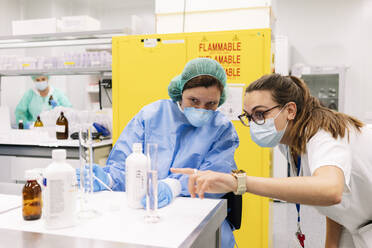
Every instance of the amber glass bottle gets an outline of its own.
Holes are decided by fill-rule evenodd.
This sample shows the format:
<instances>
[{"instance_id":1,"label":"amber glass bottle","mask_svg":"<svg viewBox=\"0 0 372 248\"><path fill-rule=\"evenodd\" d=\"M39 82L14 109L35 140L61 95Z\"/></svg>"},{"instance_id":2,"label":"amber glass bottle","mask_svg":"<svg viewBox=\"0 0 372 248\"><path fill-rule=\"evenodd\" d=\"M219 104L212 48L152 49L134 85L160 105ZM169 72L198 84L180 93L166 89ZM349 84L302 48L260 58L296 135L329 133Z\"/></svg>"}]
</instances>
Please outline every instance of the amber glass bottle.
<instances>
[{"instance_id":1,"label":"amber glass bottle","mask_svg":"<svg viewBox=\"0 0 372 248\"><path fill-rule=\"evenodd\" d=\"M37 119L34 124L34 127L43 127L43 123L40 118L40 116L38 116Z\"/></svg>"},{"instance_id":2,"label":"amber glass bottle","mask_svg":"<svg viewBox=\"0 0 372 248\"><path fill-rule=\"evenodd\" d=\"M18 129L24 129L24 127L23 120L19 120L18 127Z\"/></svg>"},{"instance_id":3,"label":"amber glass bottle","mask_svg":"<svg viewBox=\"0 0 372 248\"><path fill-rule=\"evenodd\" d=\"M56 138L59 139L68 139L68 121L66 117L64 115L62 111L56 122Z\"/></svg>"},{"instance_id":4,"label":"amber glass bottle","mask_svg":"<svg viewBox=\"0 0 372 248\"><path fill-rule=\"evenodd\" d=\"M22 194L23 196L23 210L22 208L23 216L24 220L36 220L40 218L42 213L42 197L41 188L39 184L36 179L37 179L37 173L31 170L27 170L25 174L25 175L27 181L23 188Z\"/></svg>"},{"instance_id":5,"label":"amber glass bottle","mask_svg":"<svg viewBox=\"0 0 372 248\"><path fill-rule=\"evenodd\" d=\"M51 94L48 100L48 104L51 105L52 105L52 100L54 100L52 95Z\"/></svg>"}]
</instances>

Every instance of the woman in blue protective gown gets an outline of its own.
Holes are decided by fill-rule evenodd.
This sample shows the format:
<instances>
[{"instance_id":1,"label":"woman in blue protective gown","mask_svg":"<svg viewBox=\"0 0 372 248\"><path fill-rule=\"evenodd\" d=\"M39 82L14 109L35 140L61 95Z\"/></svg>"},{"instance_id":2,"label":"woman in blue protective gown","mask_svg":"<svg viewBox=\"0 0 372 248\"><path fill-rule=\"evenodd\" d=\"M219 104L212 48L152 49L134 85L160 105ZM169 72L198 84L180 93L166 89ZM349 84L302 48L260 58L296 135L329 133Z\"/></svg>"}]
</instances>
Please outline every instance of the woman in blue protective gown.
<instances>
[{"instance_id":1,"label":"woman in blue protective gown","mask_svg":"<svg viewBox=\"0 0 372 248\"><path fill-rule=\"evenodd\" d=\"M234 159L234 153L239 143L237 134L232 124L223 114L215 110L225 102L226 73L222 66L214 60L205 58L198 58L188 62L181 75L174 78L167 89L171 100L160 100L146 106L128 123L109 155L106 167L102 168L97 165L93 168L95 175L116 191L125 191L125 160L132 151L133 143L158 143L158 173L159 177L158 190L159 208L168 205L175 196L189 196L187 175L171 174L169 168L179 168L190 167L200 170L210 170L228 173L237 168ZM221 242L222 247L233 247L235 242L230 224L225 220L222 225L221 230L222 237ZM106 189L95 180L93 189L97 191ZM223 194L210 194L206 197L218 198Z\"/></svg>"},{"instance_id":2,"label":"woman in blue protective gown","mask_svg":"<svg viewBox=\"0 0 372 248\"><path fill-rule=\"evenodd\" d=\"M50 86L48 82L49 78L48 76L36 75L31 77L34 83L34 88L30 89L26 91L16 108L15 113L17 124L21 119L25 124L30 123L35 121L42 111L49 110L57 106L72 107L72 106L68 99L60 90Z\"/></svg>"}]
</instances>

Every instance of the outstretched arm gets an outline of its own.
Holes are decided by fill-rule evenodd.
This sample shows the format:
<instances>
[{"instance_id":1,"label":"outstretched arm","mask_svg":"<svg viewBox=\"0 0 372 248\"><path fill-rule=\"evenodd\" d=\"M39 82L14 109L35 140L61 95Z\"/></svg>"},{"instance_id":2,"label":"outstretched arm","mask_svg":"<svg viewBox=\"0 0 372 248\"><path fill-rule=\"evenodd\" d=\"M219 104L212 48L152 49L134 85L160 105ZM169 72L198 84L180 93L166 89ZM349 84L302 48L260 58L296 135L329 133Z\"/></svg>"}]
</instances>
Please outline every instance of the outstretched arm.
<instances>
[{"instance_id":1,"label":"outstretched arm","mask_svg":"<svg viewBox=\"0 0 372 248\"><path fill-rule=\"evenodd\" d=\"M342 170L334 166L322 166L316 170L313 176L305 177L281 178L268 178L247 176L246 180L247 192L263 196L280 199L285 201L311 205L327 206L336 204L340 202L342 195L344 182L344 178ZM195 175L193 169L170 169L174 173L178 173L189 174L189 181L188 186L192 197L196 194L203 199L205 192L212 193L225 193L237 190L237 185L236 179L232 175L224 173L220 173L209 171L198 171Z\"/></svg>"},{"instance_id":2,"label":"outstretched arm","mask_svg":"<svg viewBox=\"0 0 372 248\"><path fill-rule=\"evenodd\" d=\"M204 193L227 193L236 190L237 186L237 183L235 179L231 174L212 171L208 170L206 171L202 171L190 168L171 168L171 172L178 174L188 175L189 180L188 181L188 189L192 197L196 197L197 194L200 198L204 198Z\"/></svg>"},{"instance_id":3,"label":"outstretched arm","mask_svg":"<svg viewBox=\"0 0 372 248\"><path fill-rule=\"evenodd\" d=\"M247 191L251 193L263 196L280 199L285 201L310 205L327 206L337 204L341 201L344 184L344 178L342 170L340 168L333 166L322 166L316 170L312 176L302 177L280 178L247 177Z\"/></svg>"}]
</instances>

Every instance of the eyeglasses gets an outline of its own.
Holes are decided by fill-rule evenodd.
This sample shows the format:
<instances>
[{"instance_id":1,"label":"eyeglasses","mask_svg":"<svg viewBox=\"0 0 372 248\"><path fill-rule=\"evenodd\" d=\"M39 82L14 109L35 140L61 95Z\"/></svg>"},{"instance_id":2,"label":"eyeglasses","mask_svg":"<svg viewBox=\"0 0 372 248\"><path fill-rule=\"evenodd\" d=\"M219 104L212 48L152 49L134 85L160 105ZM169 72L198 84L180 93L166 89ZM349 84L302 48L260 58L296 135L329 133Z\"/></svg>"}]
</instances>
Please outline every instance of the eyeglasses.
<instances>
[{"instance_id":1,"label":"eyeglasses","mask_svg":"<svg viewBox=\"0 0 372 248\"><path fill-rule=\"evenodd\" d=\"M247 113L246 112L238 116L238 117L243 125L249 127L250 125L249 123L253 120L256 124L261 125L263 125L265 122L265 114L274 109L281 106L282 105L277 105L264 111L254 111L251 116Z\"/></svg>"}]
</instances>

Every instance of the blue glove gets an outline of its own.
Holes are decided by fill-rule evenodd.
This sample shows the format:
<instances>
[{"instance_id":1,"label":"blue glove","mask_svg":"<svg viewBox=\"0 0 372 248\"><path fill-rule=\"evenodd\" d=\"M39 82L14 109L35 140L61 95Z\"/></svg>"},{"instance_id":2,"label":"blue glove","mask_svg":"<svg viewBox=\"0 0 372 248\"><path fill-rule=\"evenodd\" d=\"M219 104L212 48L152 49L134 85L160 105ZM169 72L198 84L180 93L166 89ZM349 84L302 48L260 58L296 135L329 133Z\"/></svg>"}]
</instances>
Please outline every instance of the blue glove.
<instances>
[{"instance_id":1,"label":"blue glove","mask_svg":"<svg viewBox=\"0 0 372 248\"><path fill-rule=\"evenodd\" d=\"M110 131L102 125L95 122L94 121L93 125L97 131L97 132L102 133L103 136L108 136L110 135Z\"/></svg>"},{"instance_id":2,"label":"blue glove","mask_svg":"<svg viewBox=\"0 0 372 248\"><path fill-rule=\"evenodd\" d=\"M96 164L93 164L93 169L92 167L93 173L97 178L98 178L104 183L108 186L109 186L109 178L107 174L102 168L102 167ZM105 188L98 180L94 178L93 181L93 191L95 192L99 191L106 190L106 186ZM76 174L77 180L80 186L80 168L76 169ZM86 180L86 184L85 186L90 186L88 185L88 180ZM87 170L85 173L85 177L87 177ZM90 167L86 166L86 170L90 169L88 168Z\"/></svg>"},{"instance_id":3,"label":"blue glove","mask_svg":"<svg viewBox=\"0 0 372 248\"><path fill-rule=\"evenodd\" d=\"M49 100L49 104L53 107L51 108L56 108L54 107L58 106L58 104L56 100L52 99L53 100Z\"/></svg>"},{"instance_id":4,"label":"blue glove","mask_svg":"<svg viewBox=\"0 0 372 248\"><path fill-rule=\"evenodd\" d=\"M32 127L32 122L24 122L23 125L24 127L22 128L26 129L30 129L31 125Z\"/></svg>"},{"instance_id":5,"label":"blue glove","mask_svg":"<svg viewBox=\"0 0 372 248\"><path fill-rule=\"evenodd\" d=\"M171 189L169 185L167 183L160 181L158 183L158 208L161 208L167 206L171 202L173 198L173 194ZM141 201L142 204L145 209L146 207L146 196L144 196Z\"/></svg>"}]
</instances>

